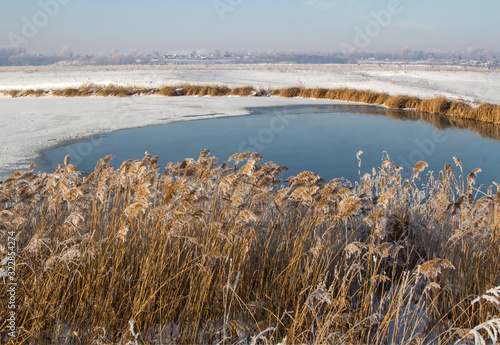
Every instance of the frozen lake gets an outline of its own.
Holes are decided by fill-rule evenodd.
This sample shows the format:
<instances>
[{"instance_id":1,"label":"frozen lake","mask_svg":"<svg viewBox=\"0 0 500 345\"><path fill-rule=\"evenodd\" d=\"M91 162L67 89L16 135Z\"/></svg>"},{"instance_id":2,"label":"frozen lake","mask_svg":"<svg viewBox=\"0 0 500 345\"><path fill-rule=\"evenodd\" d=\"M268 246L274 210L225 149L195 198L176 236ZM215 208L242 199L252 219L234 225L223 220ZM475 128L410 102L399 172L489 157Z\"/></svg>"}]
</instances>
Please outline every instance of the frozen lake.
<instances>
[{"instance_id":1,"label":"frozen lake","mask_svg":"<svg viewBox=\"0 0 500 345\"><path fill-rule=\"evenodd\" d=\"M447 162L454 167L453 156L457 156L463 163L465 176L477 166L484 171L478 175L476 186L500 181L500 142L495 127L487 128L483 125L478 129L482 135L473 129L458 129L463 125L458 125L448 118L432 117L432 123L423 120L418 113L393 110L376 107L348 105L307 106L252 108L252 115L187 121L137 128L119 130L103 135L45 151L42 159L37 162L40 169L49 171L62 162L65 156L69 154L72 162L80 171L88 172L93 171L96 161L108 154L116 155L112 165L119 167L126 159L141 159L146 151L159 157L159 164L164 166L169 162L179 162L188 157L196 159L202 150L208 148L221 163L234 153L249 151L261 153L265 161L271 161L291 169L286 175L297 174L305 170L316 172L326 180L341 176L355 182L358 178L356 152L363 150L361 174L380 166L383 151L387 151L393 161L404 168L403 176L408 177L414 165L420 159L429 163L429 169L437 173ZM457 167L455 174L460 174Z\"/></svg>"}]
</instances>

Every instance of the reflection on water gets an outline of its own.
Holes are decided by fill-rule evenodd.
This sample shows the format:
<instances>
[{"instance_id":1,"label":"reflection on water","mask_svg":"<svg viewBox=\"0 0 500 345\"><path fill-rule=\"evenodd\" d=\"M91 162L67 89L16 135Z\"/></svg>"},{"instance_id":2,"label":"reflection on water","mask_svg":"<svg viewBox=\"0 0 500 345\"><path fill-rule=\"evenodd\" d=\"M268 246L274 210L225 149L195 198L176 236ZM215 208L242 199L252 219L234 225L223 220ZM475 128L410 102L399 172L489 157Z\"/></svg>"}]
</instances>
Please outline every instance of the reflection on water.
<instances>
[{"instance_id":1,"label":"reflection on water","mask_svg":"<svg viewBox=\"0 0 500 345\"><path fill-rule=\"evenodd\" d=\"M422 120L431 124L438 129L444 130L449 128L463 130L471 130L477 133L482 137L491 139L500 140L500 126L485 122L470 120L454 116L449 116L426 113L411 111L397 111L393 113L389 112L387 115L400 120L406 120L417 121Z\"/></svg>"},{"instance_id":2,"label":"reflection on water","mask_svg":"<svg viewBox=\"0 0 500 345\"><path fill-rule=\"evenodd\" d=\"M180 122L162 125L116 131L95 140L75 143L46 151L40 164L43 170L51 170L69 154L73 163L80 171L91 172L98 160L108 154L115 154L114 166L118 166L124 161L130 159L141 159L146 151L159 157L159 164L164 166L170 161L177 162L189 157L197 158L199 152L207 148L222 162L235 152L253 151L261 153L265 161L271 161L288 167L293 175L305 170L314 171L326 180L337 177L344 177L352 181L359 179L356 152L363 150L361 174L372 171L372 167L380 167L382 154L386 150L394 162L404 168L402 176L409 176L415 163L421 160L429 162L429 170L437 171L442 170L445 163L453 165L453 156L457 156L463 163L466 174L479 166L483 170L476 182L490 185L492 181L500 181L500 130L499 126L456 118L409 111L387 109L382 107L345 105L341 106L309 106L262 108L254 109L252 115Z\"/></svg>"},{"instance_id":3,"label":"reflection on water","mask_svg":"<svg viewBox=\"0 0 500 345\"><path fill-rule=\"evenodd\" d=\"M471 130L475 132L484 138L488 138L498 140L500 141L500 125L495 125L490 123L465 119L457 116L450 116L427 113L410 110L406 110L390 109L382 107L368 106L336 105L327 107L335 111L353 112L353 111L364 114L375 114L387 116L398 120L407 121L424 121L429 123L437 129L442 130L448 129Z\"/></svg>"}]
</instances>

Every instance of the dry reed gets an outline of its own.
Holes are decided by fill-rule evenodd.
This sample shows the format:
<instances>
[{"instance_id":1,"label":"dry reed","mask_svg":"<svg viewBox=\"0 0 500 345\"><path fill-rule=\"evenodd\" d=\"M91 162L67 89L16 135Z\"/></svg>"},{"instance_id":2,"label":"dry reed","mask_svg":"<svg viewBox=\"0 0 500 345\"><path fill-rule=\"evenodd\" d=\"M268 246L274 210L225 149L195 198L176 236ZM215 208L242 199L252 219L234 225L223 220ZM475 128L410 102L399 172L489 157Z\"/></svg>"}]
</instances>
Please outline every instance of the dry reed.
<instances>
[{"instance_id":1,"label":"dry reed","mask_svg":"<svg viewBox=\"0 0 500 345\"><path fill-rule=\"evenodd\" d=\"M473 106L461 101L452 101L442 97L438 97L431 99L422 99L415 97L400 95L391 96L386 93L381 93L364 90L342 88L334 89L291 87L266 91L262 90L258 91L251 86L231 88L224 86L196 85L167 86L160 88L148 88L126 87L111 85L106 86L90 85L84 85L78 88L71 88L51 90L5 90L1 92L12 97L39 96L51 94L55 96L70 97L108 96L121 97L140 95L183 96L225 96L229 95L248 96L264 96L268 95L291 98L295 97L327 99L358 102L370 104L384 105L390 108L401 109L411 109L439 115L450 115L466 119L499 124L500 120L500 105L485 103Z\"/></svg>"},{"instance_id":2,"label":"dry reed","mask_svg":"<svg viewBox=\"0 0 500 345\"><path fill-rule=\"evenodd\" d=\"M500 308L495 302L500 284L500 192L494 188L476 190L471 180L480 171L476 169L466 182L454 176L449 164L435 177L429 173L422 189L415 181L417 174L423 175L427 164L419 161L410 179L403 179L394 163L385 154L381 167L372 174L365 174L354 185L340 178L326 182L310 171L289 178L286 185L276 186L283 168L271 163L262 163L260 154L241 153L229 158L237 163L219 165L206 149L198 158L170 164L159 174L158 158L147 154L141 161L126 161L117 169L112 168L110 155L100 160L92 174L82 178L68 157L52 174L17 171L0 184L0 243L7 243L8 233L15 233L17 270L16 313L18 336L12 343L52 344L57 343L221 343L320 344L371 343L452 343L471 337L490 337ZM7 305L7 285L0 285L0 304ZM1 323L0 336L7 336L6 323ZM1 320L8 318L7 309L0 309ZM1 260L7 251L2 245ZM470 296L480 296L471 303Z\"/></svg>"},{"instance_id":3,"label":"dry reed","mask_svg":"<svg viewBox=\"0 0 500 345\"><path fill-rule=\"evenodd\" d=\"M303 88L297 87L292 87L288 88L285 88L280 90L278 94L281 97L289 97L287 98L294 97L299 97L304 90Z\"/></svg>"},{"instance_id":4,"label":"dry reed","mask_svg":"<svg viewBox=\"0 0 500 345\"><path fill-rule=\"evenodd\" d=\"M172 86L167 86L169 87L162 87L155 93L162 96L172 97L177 96L181 96L185 94L184 88Z\"/></svg>"},{"instance_id":5,"label":"dry reed","mask_svg":"<svg viewBox=\"0 0 500 345\"><path fill-rule=\"evenodd\" d=\"M254 88L250 86L245 86L247 87L236 87L232 89L230 94L236 96L251 96L251 95L255 96L259 96L263 95L263 91L258 91L254 89Z\"/></svg>"},{"instance_id":6,"label":"dry reed","mask_svg":"<svg viewBox=\"0 0 500 345\"><path fill-rule=\"evenodd\" d=\"M392 96L385 100L384 105L385 105L390 108L405 109L416 109L419 105L421 102L421 100L415 97L412 97L399 95L397 96Z\"/></svg>"},{"instance_id":7,"label":"dry reed","mask_svg":"<svg viewBox=\"0 0 500 345\"><path fill-rule=\"evenodd\" d=\"M33 89L30 89L23 91L21 95L20 96L24 97L28 96L39 97L44 95L48 93L48 92L42 89L38 89L34 90Z\"/></svg>"},{"instance_id":8,"label":"dry reed","mask_svg":"<svg viewBox=\"0 0 500 345\"><path fill-rule=\"evenodd\" d=\"M423 100L418 104L415 106L409 107L411 108L426 112L428 112L438 114L447 114L451 106L451 102L448 100L442 97L438 97L433 99Z\"/></svg>"},{"instance_id":9,"label":"dry reed","mask_svg":"<svg viewBox=\"0 0 500 345\"><path fill-rule=\"evenodd\" d=\"M23 92L20 90L6 90L2 92L4 93L4 94L12 97L13 98L19 97L19 95Z\"/></svg>"}]
</instances>

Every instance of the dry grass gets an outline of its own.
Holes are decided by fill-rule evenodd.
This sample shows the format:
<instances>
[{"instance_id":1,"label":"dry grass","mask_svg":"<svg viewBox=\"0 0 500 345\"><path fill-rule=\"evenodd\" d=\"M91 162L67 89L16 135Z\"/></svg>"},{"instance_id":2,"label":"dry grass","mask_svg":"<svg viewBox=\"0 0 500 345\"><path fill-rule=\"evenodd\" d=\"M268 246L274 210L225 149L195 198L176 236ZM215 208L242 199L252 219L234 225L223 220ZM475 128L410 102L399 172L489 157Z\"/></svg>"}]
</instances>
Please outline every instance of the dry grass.
<instances>
[{"instance_id":1,"label":"dry grass","mask_svg":"<svg viewBox=\"0 0 500 345\"><path fill-rule=\"evenodd\" d=\"M328 89L320 88L316 88L311 90L311 96L312 98L321 99L326 98L326 95L328 91Z\"/></svg>"},{"instance_id":2,"label":"dry grass","mask_svg":"<svg viewBox=\"0 0 500 345\"><path fill-rule=\"evenodd\" d=\"M347 101L359 102L371 104L382 104L388 96L387 94L368 91L359 90L343 88L338 89L331 89L327 91L324 97L328 99L333 99Z\"/></svg>"},{"instance_id":3,"label":"dry grass","mask_svg":"<svg viewBox=\"0 0 500 345\"><path fill-rule=\"evenodd\" d=\"M280 89L277 95L281 97L285 97L289 98L294 97L299 97L304 92L304 88L298 87L292 87L288 88Z\"/></svg>"},{"instance_id":4,"label":"dry grass","mask_svg":"<svg viewBox=\"0 0 500 345\"><path fill-rule=\"evenodd\" d=\"M28 96L39 97L49 93L48 92L42 89L40 89L32 90L34 89L29 89L24 91L19 95L22 97Z\"/></svg>"},{"instance_id":5,"label":"dry grass","mask_svg":"<svg viewBox=\"0 0 500 345\"><path fill-rule=\"evenodd\" d=\"M18 90L6 90L1 92L12 97L41 96L51 94L55 96L68 97L87 97L91 96L118 97L125 97L135 95L156 95L167 96L225 96L229 95L246 96L265 96L269 95L289 98L295 97L340 100L381 105L396 109L411 109L441 115L450 115L467 119L500 124L500 105L485 103L475 106L459 101L452 101L442 97L423 100L417 97L398 95L391 96L386 93L381 93L369 91L344 88L330 89L319 88L311 89L300 87L292 87L267 91L261 90L256 90L252 87L237 87L232 89L226 86L194 85L167 86L160 88L148 88L126 87L111 85L106 86L90 85L84 85L78 88L57 89L52 91L39 89L22 91Z\"/></svg>"},{"instance_id":6,"label":"dry grass","mask_svg":"<svg viewBox=\"0 0 500 345\"><path fill-rule=\"evenodd\" d=\"M244 97L249 96L267 96L268 92L266 90L260 89L262 90L257 90L250 86L246 86L244 87L236 87L232 89L230 94L236 96L240 96Z\"/></svg>"},{"instance_id":7,"label":"dry grass","mask_svg":"<svg viewBox=\"0 0 500 345\"><path fill-rule=\"evenodd\" d=\"M476 120L488 122L492 122L500 125L500 105L486 103L482 103L471 112L474 115L467 117Z\"/></svg>"},{"instance_id":8,"label":"dry grass","mask_svg":"<svg viewBox=\"0 0 500 345\"><path fill-rule=\"evenodd\" d=\"M3 94L10 96L13 98L19 97L22 92L21 90L7 90L2 92L4 93Z\"/></svg>"},{"instance_id":9,"label":"dry grass","mask_svg":"<svg viewBox=\"0 0 500 345\"><path fill-rule=\"evenodd\" d=\"M111 97L126 97L136 95L143 95L154 94L158 92L158 89L139 88L131 87L127 87L111 85L103 86L90 84L77 88L73 88L59 89L53 90L51 94L54 96L63 97L88 97L92 96Z\"/></svg>"},{"instance_id":10,"label":"dry grass","mask_svg":"<svg viewBox=\"0 0 500 345\"><path fill-rule=\"evenodd\" d=\"M111 156L104 157L88 177L82 178L68 159L51 174L16 173L0 184L0 244L13 232L17 242L17 324L19 335L15 343L51 344L56 343L104 343L137 341L147 344L172 343L224 343L384 344L395 343L419 344L431 341L448 344L477 334L487 338L486 327L495 326L489 315L498 315L500 305L494 304L495 287L500 285L500 194L496 188L477 190L472 183L477 170L465 180L458 159L455 176L449 164L435 178L431 174L421 189L416 179L424 179L426 162L418 162L411 179L403 179L394 163L384 155L382 166L353 184L340 178L326 182L310 171L288 179L286 186L279 186L279 175L284 169L272 163L261 164L261 155L246 153L229 157L239 165L221 164L205 150L197 160L189 158L180 163L170 163L160 175L156 157L148 155L140 161L127 161L116 170L110 165ZM7 306L7 285L0 285L0 303ZM0 317L7 319L7 309L0 309ZM4 336L7 330L3 322L0 332Z\"/></svg>"},{"instance_id":11,"label":"dry grass","mask_svg":"<svg viewBox=\"0 0 500 345\"><path fill-rule=\"evenodd\" d=\"M422 101L419 98L399 95L398 96L394 96L388 97L383 104L390 108L403 109L416 109Z\"/></svg>"},{"instance_id":12,"label":"dry grass","mask_svg":"<svg viewBox=\"0 0 500 345\"><path fill-rule=\"evenodd\" d=\"M447 114L451 106L451 101L450 101L445 98L441 97L436 97L438 98L431 99L427 99L422 101L415 107L410 107L421 111L428 112L438 114Z\"/></svg>"},{"instance_id":13,"label":"dry grass","mask_svg":"<svg viewBox=\"0 0 500 345\"><path fill-rule=\"evenodd\" d=\"M211 88L209 95L212 96L216 96L218 97L222 96L226 96L230 94L232 90L225 86L215 86Z\"/></svg>"},{"instance_id":14,"label":"dry grass","mask_svg":"<svg viewBox=\"0 0 500 345\"><path fill-rule=\"evenodd\" d=\"M49 90L38 89L34 90L34 89L23 90L6 90L2 92L4 94L13 97L11 98L22 97L30 97L28 96L35 97L40 97L49 94Z\"/></svg>"},{"instance_id":15,"label":"dry grass","mask_svg":"<svg viewBox=\"0 0 500 345\"><path fill-rule=\"evenodd\" d=\"M136 94L136 90L131 88L115 86L109 86L102 88L98 88L95 93L96 96L111 97L125 97L130 96Z\"/></svg>"},{"instance_id":16,"label":"dry grass","mask_svg":"<svg viewBox=\"0 0 500 345\"><path fill-rule=\"evenodd\" d=\"M299 97L306 98L311 98L312 96L312 89L302 89L299 94Z\"/></svg>"},{"instance_id":17,"label":"dry grass","mask_svg":"<svg viewBox=\"0 0 500 345\"><path fill-rule=\"evenodd\" d=\"M450 105L449 112L449 113L457 116L461 118L468 118L473 109L470 105L462 101L452 101Z\"/></svg>"},{"instance_id":18,"label":"dry grass","mask_svg":"<svg viewBox=\"0 0 500 345\"><path fill-rule=\"evenodd\" d=\"M185 90L183 88L179 87L171 86L167 86L169 87L162 87L155 93L162 96L172 97L177 96L181 96L185 94Z\"/></svg>"},{"instance_id":19,"label":"dry grass","mask_svg":"<svg viewBox=\"0 0 500 345\"><path fill-rule=\"evenodd\" d=\"M185 96L183 95L192 96L211 96L220 97L229 95L232 90L225 86L212 86L204 85L206 86L196 85L180 85L178 86L168 86L157 89L154 90L154 94L170 97L175 96Z\"/></svg>"},{"instance_id":20,"label":"dry grass","mask_svg":"<svg viewBox=\"0 0 500 345\"><path fill-rule=\"evenodd\" d=\"M256 93L257 92L253 87L249 86L245 87L236 87L232 89L230 94L236 96L249 96Z\"/></svg>"},{"instance_id":21,"label":"dry grass","mask_svg":"<svg viewBox=\"0 0 500 345\"><path fill-rule=\"evenodd\" d=\"M95 88L91 86L83 86L79 88L73 88L59 89L53 90L51 94L54 96L61 97L87 97L96 95L98 89L97 87Z\"/></svg>"}]
</instances>

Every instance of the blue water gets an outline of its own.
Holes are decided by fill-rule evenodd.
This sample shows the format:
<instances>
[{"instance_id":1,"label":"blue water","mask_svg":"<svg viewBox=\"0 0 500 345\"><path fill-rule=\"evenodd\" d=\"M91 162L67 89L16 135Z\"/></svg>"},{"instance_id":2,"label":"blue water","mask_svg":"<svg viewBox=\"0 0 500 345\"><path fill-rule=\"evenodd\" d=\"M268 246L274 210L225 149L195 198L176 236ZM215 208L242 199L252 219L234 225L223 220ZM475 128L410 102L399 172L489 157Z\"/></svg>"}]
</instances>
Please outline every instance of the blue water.
<instances>
[{"instance_id":1,"label":"blue water","mask_svg":"<svg viewBox=\"0 0 500 345\"><path fill-rule=\"evenodd\" d=\"M381 165L382 152L386 151L393 161L404 168L403 176L409 176L415 163L421 160L428 162L435 175L448 163L454 167L453 156L457 156L462 161L465 175L479 166L483 171L478 177L476 187L483 183L489 185L494 181L500 182L500 140L480 137L474 130L461 130L452 128L438 129L431 124L422 120L408 120L404 112L364 106L303 106L295 107L253 109L252 115L180 122L161 125L115 131L101 137L56 148L44 152L42 167L49 171L62 162L65 156L69 154L72 162L81 172L92 172L99 159L109 154L114 154L113 166L119 167L124 160L143 158L145 151L159 156L159 164L164 166L169 162L179 162L188 157L197 158L201 150L208 148L221 164L233 153L246 151L259 152L266 161L272 161L291 170L284 176L295 175L306 170L316 172L327 181L337 177L344 177L353 182L359 179L356 153L363 150L361 175ZM403 121L393 117L407 119Z\"/></svg>"}]
</instances>

